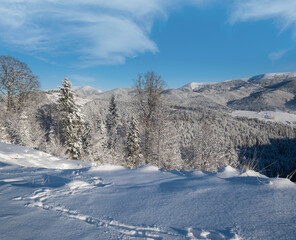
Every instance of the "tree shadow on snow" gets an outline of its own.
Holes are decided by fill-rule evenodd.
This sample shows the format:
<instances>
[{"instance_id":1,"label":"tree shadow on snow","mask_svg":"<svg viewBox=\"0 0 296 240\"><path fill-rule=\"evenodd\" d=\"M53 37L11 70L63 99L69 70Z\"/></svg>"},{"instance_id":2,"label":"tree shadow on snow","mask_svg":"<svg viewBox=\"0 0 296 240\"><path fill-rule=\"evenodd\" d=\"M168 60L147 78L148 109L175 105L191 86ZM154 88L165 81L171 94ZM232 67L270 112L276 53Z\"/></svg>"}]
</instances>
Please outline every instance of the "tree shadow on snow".
<instances>
[{"instance_id":1,"label":"tree shadow on snow","mask_svg":"<svg viewBox=\"0 0 296 240\"><path fill-rule=\"evenodd\" d=\"M11 185L16 186L34 188L46 187L55 188L61 187L63 186L70 182L71 182L71 180L57 176L45 174L40 175L34 176L34 177L24 181L16 181L15 183L11 183Z\"/></svg>"},{"instance_id":2,"label":"tree shadow on snow","mask_svg":"<svg viewBox=\"0 0 296 240\"><path fill-rule=\"evenodd\" d=\"M0 167L11 166L15 166L14 170L8 169L6 170L5 168L1 169L2 174L0 180L0 185L11 184L9 185L15 186L33 188L41 188L43 187L56 188L64 186L69 183L75 178L80 175L84 172L88 172L89 168L77 169L69 169L63 170L57 169L53 169L25 167L15 165L11 165L4 163L0 162ZM13 177L12 179L10 172L13 171ZM100 185L100 183L97 184Z\"/></svg>"}]
</instances>

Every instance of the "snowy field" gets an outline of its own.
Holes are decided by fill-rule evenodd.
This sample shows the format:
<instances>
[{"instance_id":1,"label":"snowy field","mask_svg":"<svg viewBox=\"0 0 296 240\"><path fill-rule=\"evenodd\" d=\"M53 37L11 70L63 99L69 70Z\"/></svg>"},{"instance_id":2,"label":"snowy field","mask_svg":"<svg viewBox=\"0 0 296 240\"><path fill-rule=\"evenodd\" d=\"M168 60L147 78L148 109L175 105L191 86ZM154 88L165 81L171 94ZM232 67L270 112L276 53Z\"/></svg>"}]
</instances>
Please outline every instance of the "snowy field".
<instances>
[{"instance_id":1,"label":"snowy field","mask_svg":"<svg viewBox=\"0 0 296 240\"><path fill-rule=\"evenodd\" d=\"M239 110L231 113L232 116L234 117L238 116L239 117L256 118L260 120L268 121L279 122L293 126L296 126L296 115L291 113L276 111L263 111L259 112L251 111L243 111Z\"/></svg>"},{"instance_id":2,"label":"snowy field","mask_svg":"<svg viewBox=\"0 0 296 240\"><path fill-rule=\"evenodd\" d=\"M286 179L271 179L252 171L241 173L230 167L221 168L218 173L203 172L201 171L183 172L174 171L164 172L153 166L144 166L134 170L130 170L115 166L96 166L87 162L73 161L56 158L44 153L22 147L0 143L0 239L10 240L23 239L171 239L296 239L296 185Z\"/></svg>"}]
</instances>

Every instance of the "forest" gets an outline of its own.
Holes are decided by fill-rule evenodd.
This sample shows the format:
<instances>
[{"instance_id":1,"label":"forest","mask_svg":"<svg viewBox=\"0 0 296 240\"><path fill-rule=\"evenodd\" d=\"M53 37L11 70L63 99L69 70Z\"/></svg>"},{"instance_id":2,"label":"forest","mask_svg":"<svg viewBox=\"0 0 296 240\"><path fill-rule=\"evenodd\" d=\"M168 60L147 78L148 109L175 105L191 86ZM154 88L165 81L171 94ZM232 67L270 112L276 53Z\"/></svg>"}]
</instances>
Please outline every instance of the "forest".
<instances>
[{"instance_id":1,"label":"forest","mask_svg":"<svg viewBox=\"0 0 296 240\"><path fill-rule=\"evenodd\" d=\"M121 165L127 168L136 168L142 165L154 165L166 170L178 169L185 170L201 169L207 171L217 171L217 167L228 165L242 170L252 169L271 177L287 177L295 181L296 162L295 157L296 131L294 127L280 123L267 122L239 117L233 118L226 112L192 104L184 104L170 101L165 93L166 89L166 84L159 74L152 71L142 74L138 74L131 92L127 100L120 100L116 94L112 94L109 99L81 99L74 91L70 79L66 76L58 90L41 91L38 79L26 64L10 56L0 56L0 104L1 108L0 117L0 142L16 144L44 151L53 155L61 157L95 162L99 164L108 164Z\"/></svg>"}]
</instances>

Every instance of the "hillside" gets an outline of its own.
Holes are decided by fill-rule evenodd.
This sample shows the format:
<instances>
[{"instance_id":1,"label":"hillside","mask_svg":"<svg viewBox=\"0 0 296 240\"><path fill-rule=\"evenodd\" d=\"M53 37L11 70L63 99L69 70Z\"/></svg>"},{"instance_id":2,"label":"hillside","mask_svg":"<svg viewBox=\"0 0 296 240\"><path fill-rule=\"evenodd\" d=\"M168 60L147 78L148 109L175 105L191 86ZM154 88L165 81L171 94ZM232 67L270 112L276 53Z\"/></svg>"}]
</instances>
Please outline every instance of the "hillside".
<instances>
[{"instance_id":1,"label":"hillside","mask_svg":"<svg viewBox=\"0 0 296 240\"><path fill-rule=\"evenodd\" d=\"M0 143L0 187L1 197L0 238L8 240L17 239L163 239L284 239L294 239L296 232L294 223L295 211L296 185L288 180L279 178L271 179L253 171L241 172L229 167L220 168L217 174L203 171L171 171L165 172L153 166L145 166L132 170L110 165L97 166L90 163L60 159L38 151L18 146Z\"/></svg>"},{"instance_id":2,"label":"hillside","mask_svg":"<svg viewBox=\"0 0 296 240\"><path fill-rule=\"evenodd\" d=\"M273 74L209 84L190 84L179 89L170 89L163 91L162 95L166 97L170 115L162 129L172 137L165 138L175 151L175 157L179 160L173 160L165 154L155 165L172 169L205 169L211 171L216 171L217 167L223 165L229 165L236 167L244 165L251 161L256 161L256 169L271 177L276 176L284 177L291 173L296 167L294 143L296 138L296 132L295 128L296 116L293 112L288 113L284 111L242 111L248 108L249 103L252 107L259 106L257 109L282 108L284 100L279 101L280 97L286 97L292 94L291 80L294 75L291 73L287 75ZM118 131L119 147L117 151L118 156L112 160L113 163L125 166L126 140L131 116L139 116L134 104L135 92L133 88L120 88L105 92L98 92L92 96L93 89L86 88L85 97L77 96L76 100L82 107L82 112L91 129L90 145L88 159L105 163L111 162L107 155L100 156L100 142L105 136L100 129L105 124L110 98L114 93L120 120ZM60 136L58 119L59 113L55 106L50 105L50 101L55 102L59 94L55 91L47 92L48 101L39 112L39 121L45 132L48 144L53 128L56 129L56 136ZM55 149L56 145L41 149L60 156ZM238 107L239 111L234 110L234 102L231 109L228 99L239 99L234 101ZM258 95L256 103L249 102L245 99ZM210 152L205 164L203 160L202 152ZM275 91L279 97L275 99ZM86 90L90 90L89 95ZM241 105L237 104L241 100ZM210 150L207 146L211 146Z\"/></svg>"},{"instance_id":3,"label":"hillside","mask_svg":"<svg viewBox=\"0 0 296 240\"><path fill-rule=\"evenodd\" d=\"M201 83L193 82L176 89L169 89L163 92L163 93L173 105L198 106L210 107L210 108L228 112L235 110L266 111L273 111L277 110L286 111L296 111L296 72L292 72L288 73L270 73L244 78L214 83ZM106 100L110 98L113 93L116 96L117 100L127 102L131 101L135 94L132 88L128 88L116 89L105 92L88 87L83 88L76 88L78 96L81 97L95 100L96 99Z\"/></svg>"},{"instance_id":4,"label":"hillside","mask_svg":"<svg viewBox=\"0 0 296 240\"><path fill-rule=\"evenodd\" d=\"M209 99L213 102L210 104L216 103L222 109L226 107L230 110L249 110L254 111L271 110L294 111L295 109L296 77L296 73L275 73L263 74L247 78L226 81L203 86L196 89L192 88L191 99L194 95L196 99L198 95L200 99L204 98ZM183 87L178 90L184 91L188 91L188 88ZM195 103L198 104L198 99Z\"/></svg>"}]
</instances>

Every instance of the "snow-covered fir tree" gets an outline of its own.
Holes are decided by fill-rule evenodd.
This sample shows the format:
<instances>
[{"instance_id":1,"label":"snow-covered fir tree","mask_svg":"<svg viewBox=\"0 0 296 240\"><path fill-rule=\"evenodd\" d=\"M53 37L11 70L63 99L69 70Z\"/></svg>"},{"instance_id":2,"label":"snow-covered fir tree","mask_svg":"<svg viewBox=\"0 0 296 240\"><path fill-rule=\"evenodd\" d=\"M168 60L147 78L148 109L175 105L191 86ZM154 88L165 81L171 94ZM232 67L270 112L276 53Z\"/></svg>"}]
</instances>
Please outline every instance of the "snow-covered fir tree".
<instances>
[{"instance_id":1,"label":"snow-covered fir tree","mask_svg":"<svg viewBox=\"0 0 296 240\"><path fill-rule=\"evenodd\" d=\"M59 108L62 113L63 134L65 147L66 147L66 153L69 154L70 158L75 159L81 159L82 147L82 138L84 130L84 122L81 115L80 110L74 99L74 94L71 87L71 83L67 77L65 77L62 83L63 87L60 87L60 93L58 102L59 104Z\"/></svg>"},{"instance_id":2,"label":"snow-covered fir tree","mask_svg":"<svg viewBox=\"0 0 296 240\"><path fill-rule=\"evenodd\" d=\"M108 133L109 133L113 132L116 128L118 123L118 119L119 117L117 107L115 100L115 96L113 94L110 99L109 105L108 112L106 119L106 125Z\"/></svg>"},{"instance_id":3,"label":"snow-covered fir tree","mask_svg":"<svg viewBox=\"0 0 296 240\"><path fill-rule=\"evenodd\" d=\"M92 133L91 128L89 123L85 121L84 124L84 126L81 138L82 138L82 147L84 154L89 155L90 155L91 144L92 144L91 140L93 136L92 137Z\"/></svg>"},{"instance_id":4,"label":"snow-covered fir tree","mask_svg":"<svg viewBox=\"0 0 296 240\"><path fill-rule=\"evenodd\" d=\"M91 148L92 146L92 153L91 151L93 161L99 162L100 164L111 163L107 161L109 160L108 157L110 155L110 151L108 147L108 140L106 127L104 121L103 121L99 118L97 121L97 128L95 131L94 136L92 139Z\"/></svg>"},{"instance_id":5,"label":"snow-covered fir tree","mask_svg":"<svg viewBox=\"0 0 296 240\"><path fill-rule=\"evenodd\" d=\"M108 111L108 113L106 117L106 123L108 138L108 148L110 149L112 158L114 163L114 157L116 149L116 141L117 129L119 117L117 107L115 100L115 96L113 94L110 99Z\"/></svg>"},{"instance_id":6,"label":"snow-covered fir tree","mask_svg":"<svg viewBox=\"0 0 296 240\"><path fill-rule=\"evenodd\" d=\"M134 116L132 116L130 124L129 131L127 137L127 152L128 150L127 157L127 163L128 167L133 168L138 167L139 165L139 161L141 157L140 150L140 136L138 127L138 123Z\"/></svg>"}]
</instances>

